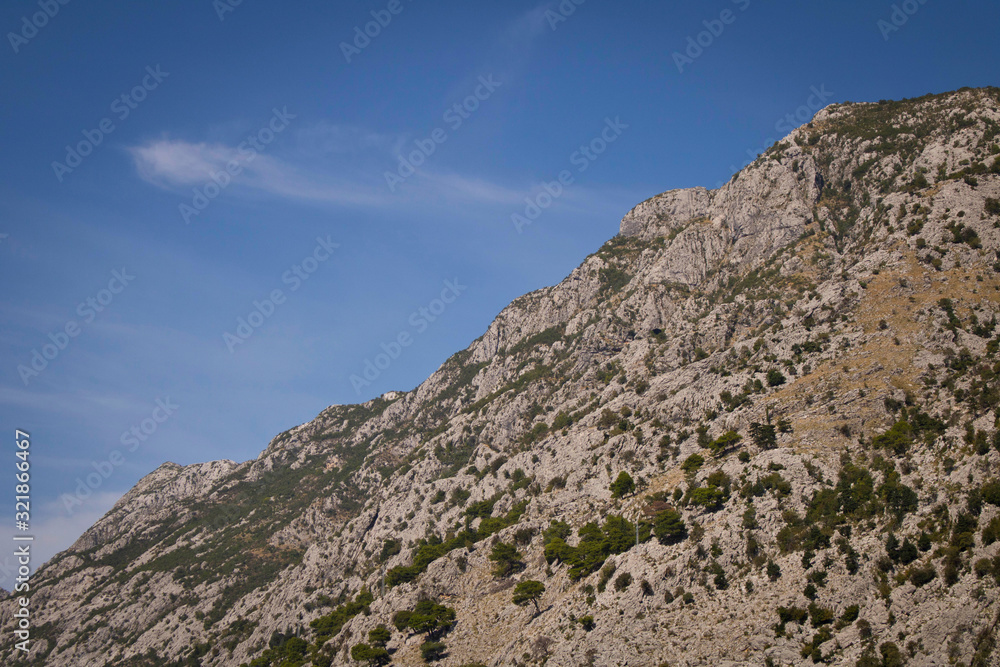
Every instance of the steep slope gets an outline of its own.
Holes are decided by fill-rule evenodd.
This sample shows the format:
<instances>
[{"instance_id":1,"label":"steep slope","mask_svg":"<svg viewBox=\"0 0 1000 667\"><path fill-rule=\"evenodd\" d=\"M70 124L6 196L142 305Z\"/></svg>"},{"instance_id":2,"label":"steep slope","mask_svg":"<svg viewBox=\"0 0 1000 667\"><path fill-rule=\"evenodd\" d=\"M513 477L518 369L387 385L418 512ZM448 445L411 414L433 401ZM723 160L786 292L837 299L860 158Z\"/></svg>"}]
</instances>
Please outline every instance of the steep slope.
<instances>
[{"instance_id":1,"label":"steep slope","mask_svg":"<svg viewBox=\"0 0 1000 667\"><path fill-rule=\"evenodd\" d=\"M351 406L331 406L311 422L277 436L255 461L162 466L144 479L74 545L42 568L33 579L34 649L25 661L4 646L4 664L127 665L352 665L351 651L379 623L389 627L393 665L423 664L421 645L439 639L448 647L443 663L595 665L856 663L913 664L995 664L1000 530L999 330L1000 283L1000 91L991 87L897 102L833 105L783 140L721 188L670 191L637 205L621 222L620 233L559 284L519 298L500 314L485 333L415 389ZM455 609L455 622L420 632L393 629L394 614L429 599ZM537 607L512 603L516 583L531 580L545 585ZM615 498L610 486L625 471L639 488ZM509 545L506 573L494 574L499 543ZM3 632L11 629L13 605L0 602Z\"/></svg>"}]
</instances>

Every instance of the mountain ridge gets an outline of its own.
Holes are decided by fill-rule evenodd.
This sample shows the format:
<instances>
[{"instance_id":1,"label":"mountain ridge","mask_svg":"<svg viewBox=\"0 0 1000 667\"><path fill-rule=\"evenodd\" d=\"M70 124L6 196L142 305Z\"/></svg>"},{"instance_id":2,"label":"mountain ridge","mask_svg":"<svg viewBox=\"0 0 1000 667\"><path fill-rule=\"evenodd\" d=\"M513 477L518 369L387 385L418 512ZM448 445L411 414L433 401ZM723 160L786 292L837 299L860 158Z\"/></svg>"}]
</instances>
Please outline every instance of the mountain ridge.
<instances>
[{"instance_id":1,"label":"mountain ridge","mask_svg":"<svg viewBox=\"0 0 1000 667\"><path fill-rule=\"evenodd\" d=\"M876 104L835 104L821 111L717 190L674 189L638 204L622 218L618 234L559 283L516 298L481 335L410 392L390 392L360 405L329 406L313 420L276 436L253 461L161 466L145 477L71 547L37 572L38 642L27 662L120 665L353 664L349 651L374 627L425 598L455 605L458 622L442 636L450 654L441 664L650 664L713 661L795 664L805 659L870 664L897 650L919 665L982 654L990 646L1000 559L987 531L1000 520L989 493L1000 459L996 410L995 321L998 308L1000 161L1000 90L988 88ZM600 566L576 578L570 566L575 552L554 553L553 521L568 523L567 548L581 549L589 522L614 529L613 516L644 532L639 544L605 553ZM863 515L827 499L851 474L872 480ZM494 577L486 547L501 541L522 552L523 575ZM509 589L529 576L546 584L538 615L512 605ZM675 543L651 535L665 504L681 513L688 537ZM419 632L391 638L394 664L421 664ZM898 533L913 544L925 534L933 546L906 563L886 541ZM630 473L643 493L614 499L608 486L621 471ZM311 622L360 608L324 640ZM10 600L0 603L0 626L12 623ZM975 516L970 545L960 530ZM435 557L418 567L421 552Z\"/></svg>"}]
</instances>

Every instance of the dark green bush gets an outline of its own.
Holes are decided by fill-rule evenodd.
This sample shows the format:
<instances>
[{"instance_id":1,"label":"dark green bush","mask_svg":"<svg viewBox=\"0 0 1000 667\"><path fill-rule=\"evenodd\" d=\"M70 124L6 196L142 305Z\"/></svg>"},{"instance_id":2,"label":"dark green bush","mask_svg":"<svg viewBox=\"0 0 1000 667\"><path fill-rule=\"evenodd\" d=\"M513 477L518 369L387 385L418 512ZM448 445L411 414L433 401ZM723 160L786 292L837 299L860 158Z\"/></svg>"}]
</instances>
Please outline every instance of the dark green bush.
<instances>
[{"instance_id":1,"label":"dark green bush","mask_svg":"<svg viewBox=\"0 0 1000 667\"><path fill-rule=\"evenodd\" d=\"M917 587L921 587L936 578L937 573L933 565L928 565L924 567L917 567L911 570L909 577L910 582Z\"/></svg>"},{"instance_id":2,"label":"dark green bush","mask_svg":"<svg viewBox=\"0 0 1000 667\"><path fill-rule=\"evenodd\" d=\"M446 656L446 646L444 643L437 641L430 641L423 643L420 647L421 655L425 662L429 663L441 660Z\"/></svg>"},{"instance_id":3,"label":"dark green bush","mask_svg":"<svg viewBox=\"0 0 1000 667\"><path fill-rule=\"evenodd\" d=\"M685 460L681 465L682 470L687 473L693 473L700 469L706 459L698 454L693 454L688 457Z\"/></svg>"},{"instance_id":4,"label":"dark green bush","mask_svg":"<svg viewBox=\"0 0 1000 667\"><path fill-rule=\"evenodd\" d=\"M681 516L677 511L671 509L667 509L657 513L654 522L654 533L658 540L663 544L670 544L678 542L684 539L687 533L685 524Z\"/></svg>"}]
</instances>

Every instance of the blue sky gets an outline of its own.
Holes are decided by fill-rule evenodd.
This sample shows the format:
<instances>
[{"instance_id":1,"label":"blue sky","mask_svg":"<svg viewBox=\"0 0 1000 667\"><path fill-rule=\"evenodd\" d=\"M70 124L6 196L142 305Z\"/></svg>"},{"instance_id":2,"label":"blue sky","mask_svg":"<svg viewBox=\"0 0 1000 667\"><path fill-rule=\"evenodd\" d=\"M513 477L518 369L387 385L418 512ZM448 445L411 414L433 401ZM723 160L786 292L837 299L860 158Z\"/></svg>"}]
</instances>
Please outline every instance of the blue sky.
<instances>
[{"instance_id":1,"label":"blue sky","mask_svg":"<svg viewBox=\"0 0 1000 667\"><path fill-rule=\"evenodd\" d=\"M998 83L1000 7L990 2L772 2L737 0L706 2L457 2L453 1L291 2L187 0L169 3L16 1L0 6L0 89L0 278L4 287L0 310L0 423L12 473L15 427L31 432L32 517L41 559L68 545L136 481L162 463L254 458L275 434L312 418L328 404L363 401L390 389L412 389L452 353L469 345L512 298L559 280L617 231L620 217L638 201L670 188L719 184L784 133L824 102L873 101ZM369 385L351 381L401 333L411 342ZM535 217L518 230L512 215ZM542 204L535 216L525 199Z\"/></svg>"}]
</instances>

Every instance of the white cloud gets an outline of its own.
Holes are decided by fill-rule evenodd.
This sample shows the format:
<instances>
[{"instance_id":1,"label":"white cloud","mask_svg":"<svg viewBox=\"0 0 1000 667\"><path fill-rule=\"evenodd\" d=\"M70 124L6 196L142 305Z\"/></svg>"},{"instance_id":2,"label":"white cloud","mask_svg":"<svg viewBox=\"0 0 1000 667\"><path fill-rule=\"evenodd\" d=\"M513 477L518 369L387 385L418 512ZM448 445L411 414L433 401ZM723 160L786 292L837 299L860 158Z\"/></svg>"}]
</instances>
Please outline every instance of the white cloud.
<instances>
[{"instance_id":1,"label":"white cloud","mask_svg":"<svg viewBox=\"0 0 1000 667\"><path fill-rule=\"evenodd\" d=\"M227 162L236 161L241 170L232 180L232 186L227 192L255 192L293 199L325 203L368 206L378 204L380 200L372 193L329 177L320 178L270 155L246 152L230 146L161 139L130 149L140 176L149 182L164 188L199 186L211 182L212 175L226 171Z\"/></svg>"}]
</instances>

